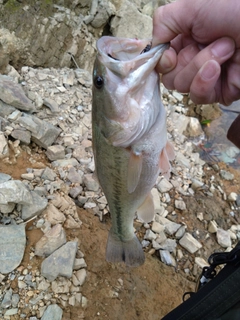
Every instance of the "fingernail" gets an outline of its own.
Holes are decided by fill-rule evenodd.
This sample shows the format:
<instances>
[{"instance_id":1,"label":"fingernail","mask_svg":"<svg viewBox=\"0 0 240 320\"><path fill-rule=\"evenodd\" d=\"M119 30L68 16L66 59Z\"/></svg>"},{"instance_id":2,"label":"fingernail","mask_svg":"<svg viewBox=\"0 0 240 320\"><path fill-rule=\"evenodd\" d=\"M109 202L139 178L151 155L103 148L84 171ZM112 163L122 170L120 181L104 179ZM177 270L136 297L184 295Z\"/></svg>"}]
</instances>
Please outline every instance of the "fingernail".
<instances>
[{"instance_id":1,"label":"fingernail","mask_svg":"<svg viewBox=\"0 0 240 320\"><path fill-rule=\"evenodd\" d=\"M215 43L211 49L212 52L215 57L220 57L222 58L229 54L231 51L231 46L230 41L221 39Z\"/></svg>"},{"instance_id":2,"label":"fingernail","mask_svg":"<svg viewBox=\"0 0 240 320\"><path fill-rule=\"evenodd\" d=\"M218 63L214 60L209 60L203 65L199 71L200 71L201 78L206 81L210 80L215 77L218 72L219 68L219 67Z\"/></svg>"}]
</instances>

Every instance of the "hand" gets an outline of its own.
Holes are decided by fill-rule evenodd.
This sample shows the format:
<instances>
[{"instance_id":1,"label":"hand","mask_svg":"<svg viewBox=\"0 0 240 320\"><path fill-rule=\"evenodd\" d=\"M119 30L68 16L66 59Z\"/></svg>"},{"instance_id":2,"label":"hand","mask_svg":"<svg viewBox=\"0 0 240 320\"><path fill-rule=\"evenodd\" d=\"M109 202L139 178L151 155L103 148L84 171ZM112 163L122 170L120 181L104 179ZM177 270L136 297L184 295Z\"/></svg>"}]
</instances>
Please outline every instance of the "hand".
<instances>
[{"instance_id":1,"label":"hand","mask_svg":"<svg viewBox=\"0 0 240 320\"><path fill-rule=\"evenodd\" d=\"M165 86L169 89L175 89L181 92L190 92L191 99L197 104L218 102L227 105L240 98L240 34L238 30L240 29L240 22L239 18L240 6L239 0L179 0L174 3L158 8L154 14L153 23L153 45L160 43L171 41L171 48L164 52L158 66L158 71L163 74L162 79Z\"/></svg>"}]
</instances>

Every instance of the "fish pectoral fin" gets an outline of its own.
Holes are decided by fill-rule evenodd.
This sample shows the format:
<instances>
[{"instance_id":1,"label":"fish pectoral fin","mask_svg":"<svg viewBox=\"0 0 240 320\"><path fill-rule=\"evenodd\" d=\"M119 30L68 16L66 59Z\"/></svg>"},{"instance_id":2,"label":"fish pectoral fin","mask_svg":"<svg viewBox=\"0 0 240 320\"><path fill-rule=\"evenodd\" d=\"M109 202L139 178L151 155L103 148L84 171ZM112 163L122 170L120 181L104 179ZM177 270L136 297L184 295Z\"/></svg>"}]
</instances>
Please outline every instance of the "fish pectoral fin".
<instances>
[{"instance_id":1,"label":"fish pectoral fin","mask_svg":"<svg viewBox=\"0 0 240 320\"><path fill-rule=\"evenodd\" d=\"M166 145L165 149L166 148L167 155L169 160L171 161L175 159L175 153L174 148L171 142L167 141Z\"/></svg>"},{"instance_id":2,"label":"fish pectoral fin","mask_svg":"<svg viewBox=\"0 0 240 320\"><path fill-rule=\"evenodd\" d=\"M171 167L167 153L166 147L164 147L161 152L159 159L159 166L162 176L163 174L165 178L169 179L170 175Z\"/></svg>"},{"instance_id":3,"label":"fish pectoral fin","mask_svg":"<svg viewBox=\"0 0 240 320\"><path fill-rule=\"evenodd\" d=\"M143 220L143 221L147 223L148 222L152 221L154 217L154 207L153 198L151 193L149 193L146 198L142 205L137 209L137 214L139 218Z\"/></svg>"},{"instance_id":4,"label":"fish pectoral fin","mask_svg":"<svg viewBox=\"0 0 240 320\"><path fill-rule=\"evenodd\" d=\"M141 265L144 263L145 257L141 244L135 234L134 234L132 239L127 241L122 241L110 230L108 237L106 252L106 260L113 263L124 262L127 266L136 267Z\"/></svg>"},{"instance_id":5,"label":"fish pectoral fin","mask_svg":"<svg viewBox=\"0 0 240 320\"><path fill-rule=\"evenodd\" d=\"M137 155L132 151L131 151L128 165L128 169L127 186L128 192L130 193L134 192L138 184L139 180L142 170L142 166L143 158L142 154Z\"/></svg>"}]
</instances>

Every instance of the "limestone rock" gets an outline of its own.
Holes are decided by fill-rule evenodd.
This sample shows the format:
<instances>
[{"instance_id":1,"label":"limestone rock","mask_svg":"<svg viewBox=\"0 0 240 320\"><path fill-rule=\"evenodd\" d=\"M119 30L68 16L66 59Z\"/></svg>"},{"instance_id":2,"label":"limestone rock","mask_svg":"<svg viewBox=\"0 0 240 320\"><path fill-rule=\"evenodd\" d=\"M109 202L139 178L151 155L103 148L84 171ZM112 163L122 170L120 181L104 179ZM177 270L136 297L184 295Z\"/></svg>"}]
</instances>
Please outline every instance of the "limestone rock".
<instances>
[{"instance_id":1,"label":"limestone rock","mask_svg":"<svg viewBox=\"0 0 240 320\"><path fill-rule=\"evenodd\" d=\"M141 39L148 38L150 39L152 35L152 19L148 16L144 15L138 11L135 5L131 2L127 0L123 0L120 7L117 12L116 16L112 19L110 25L110 29L114 37L140 38Z\"/></svg>"},{"instance_id":2,"label":"limestone rock","mask_svg":"<svg viewBox=\"0 0 240 320\"><path fill-rule=\"evenodd\" d=\"M25 224L17 225L0 226L0 273L6 274L12 271L21 263L23 256L25 248L26 243L25 228Z\"/></svg>"},{"instance_id":3,"label":"limestone rock","mask_svg":"<svg viewBox=\"0 0 240 320\"><path fill-rule=\"evenodd\" d=\"M36 243L35 250L35 255L39 256L43 256L45 257L49 255L64 244L66 243L66 235L64 229L63 229L61 224L57 224L54 226L42 236L42 238Z\"/></svg>"},{"instance_id":4,"label":"limestone rock","mask_svg":"<svg viewBox=\"0 0 240 320\"><path fill-rule=\"evenodd\" d=\"M202 245L189 233L185 233L183 237L179 240L179 244L187 250L188 252L193 253L194 253L202 247Z\"/></svg>"},{"instance_id":5,"label":"limestone rock","mask_svg":"<svg viewBox=\"0 0 240 320\"><path fill-rule=\"evenodd\" d=\"M62 318L63 311L62 310L57 304L52 304L48 306L43 315L41 319L42 320L61 320Z\"/></svg>"},{"instance_id":6,"label":"limestone rock","mask_svg":"<svg viewBox=\"0 0 240 320\"><path fill-rule=\"evenodd\" d=\"M75 257L77 250L77 242L69 241L64 245L51 254L50 256L43 261L41 267L41 271L42 275L50 281L56 280L57 276L63 276L69 278L73 275L72 274L74 263Z\"/></svg>"},{"instance_id":7,"label":"limestone rock","mask_svg":"<svg viewBox=\"0 0 240 320\"><path fill-rule=\"evenodd\" d=\"M0 131L0 159L7 157L9 154L9 150L7 140L4 135L4 133Z\"/></svg>"},{"instance_id":8,"label":"limestone rock","mask_svg":"<svg viewBox=\"0 0 240 320\"><path fill-rule=\"evenodd\" d=\"M66 219L63 213L56 208L53 204L49 203L45 211L44 212L44 216L46 216L47 221L48 221L53 225L55 225L64 222Z\"/></svg>"},{"instance_id":9,"label":"limestone rock","mask_svg":"<svg viewBox=\"0 0 240 320\"><path fill-rule=\"evenodd\" d=\"M9 202L14 203L22 204L25 205L29 205L33 203L32 195L31 193L21 181L17 180L10 180L0 184L0 204L8 204Z\"/></svg>"},{"instance_id":10,"label":"limestone rock","mask_svg":"<svg viewBox=\"0 0 240 320\"><path fill-rule=\"evenodd\" d=\"M39 196L36 192L32 191L31 190L32 200L32 204L28 205L22 205L22 207L21 216L23 220L26 220L36 215L38 215L43 212L43 211L47 206L48 202L46 198Z\"/></svg>"},{"instance_id":11,"label":"limestone rock","mask_svg":"<svg viewBox=\"0 0 240 320\"><path fill-rule=\"evenodd\" d=\"M20 85L14 82L13 82L11 78L6 76L0 75L0 100L4 101L5 103L15 107L20 110L34 112L35 108L30 99L28 99Z\"/></svg>"},{"instance_id":12,"label":"limestone rock","mask_svg":"<svg viewBox=\"0 0 240 320\"><path fill-rule=\"evenodd\" d=\"M176 262L172 255L171 255L169 251L165 250L159 250L161 260L164 264L169 265L175 267L176 267Z\"/></svg>"},{"instance_id":13,"label":"limestone rock","mask_svg":"<svg viewBox=\"0 0 240 320\"><path fill-rule=\"evenodd\" d=\"M52 161L60 159L64 159L65 155L65 148L63 146L59 145L52 145L47 148L46 155L47 155L48 159Z\"/></svg>"},{"instance_id":14,"label":"limestone rock","mask_svg":"<svg viewBox=\"0 0 240 320\"><path fill-rule=\"evenodd\" d=\"M216 236L217 234L217 241L221 247L226 248L231 247L232 243L231 239L230 234L229 232L224 230L220 228L218 228L217 232Z\"/></svg>"},{"instance_id":15,"label":"limestone rock","mask_svg":"<svg viewBox=\"0 0 240 320\"><path fill-rule=\"evenodd\" d=\"M164 178L158 183L157 187L159 191L159 192L164 193L170 191L173 187L173 185L165 178Z\"/></svg>"}]
</instances>

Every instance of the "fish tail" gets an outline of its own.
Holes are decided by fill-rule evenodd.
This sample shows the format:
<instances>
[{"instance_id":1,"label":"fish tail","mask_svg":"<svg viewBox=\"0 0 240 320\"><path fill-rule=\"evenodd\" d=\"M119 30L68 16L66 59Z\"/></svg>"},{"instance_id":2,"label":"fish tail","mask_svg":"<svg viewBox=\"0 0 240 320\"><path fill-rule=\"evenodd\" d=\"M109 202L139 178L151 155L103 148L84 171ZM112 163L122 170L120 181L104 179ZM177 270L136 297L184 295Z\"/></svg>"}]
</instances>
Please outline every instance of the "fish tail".
<instances>
[{"instance_id":1,"label":"fish tail","mask_svg":"<svg viewBox=\"0 0 240 320\"><path fill-rule=\"evenodd\" d=\"M145 260L145 257L141 244L138 239L134 234L134 236L131 240L127 241L124 242L117 238L110 230L108 238L107 246L106 251L106 260L109 262L115 263L120 262L124 262L128 266L135 267L139 266L143 264Z\"/></svg>"}]
</instances>

